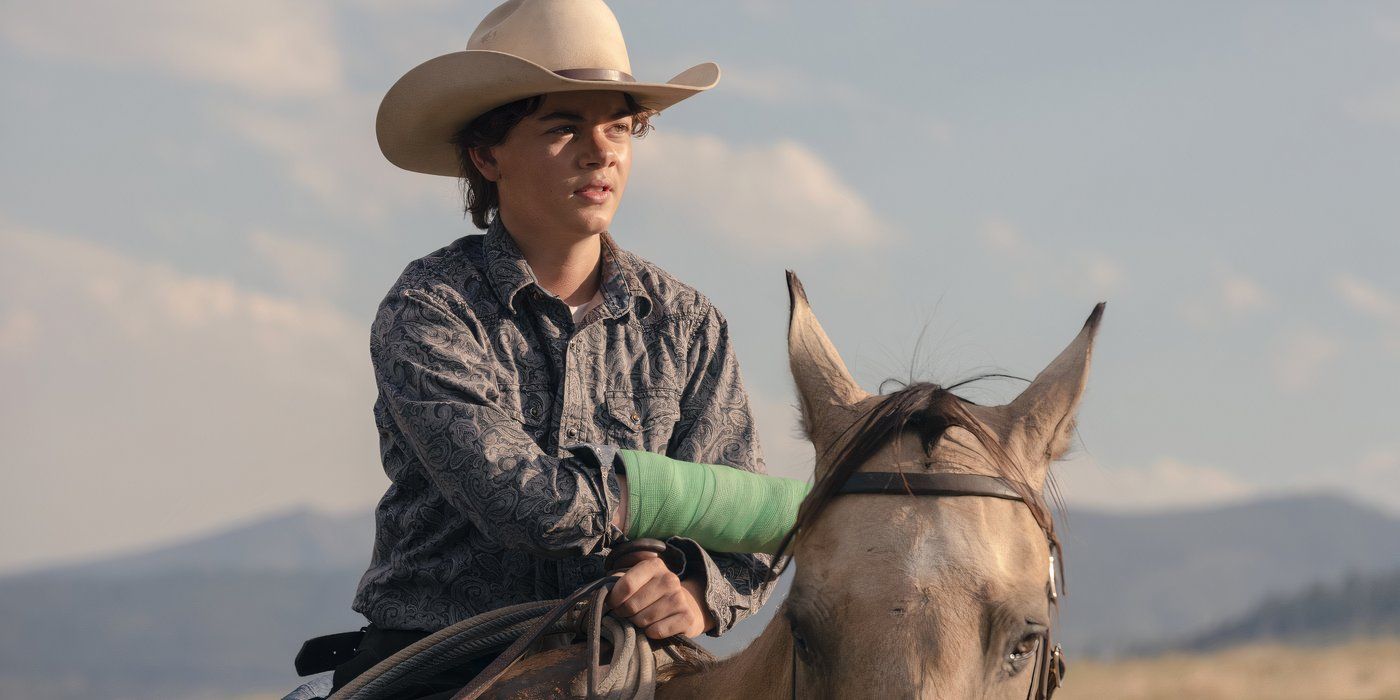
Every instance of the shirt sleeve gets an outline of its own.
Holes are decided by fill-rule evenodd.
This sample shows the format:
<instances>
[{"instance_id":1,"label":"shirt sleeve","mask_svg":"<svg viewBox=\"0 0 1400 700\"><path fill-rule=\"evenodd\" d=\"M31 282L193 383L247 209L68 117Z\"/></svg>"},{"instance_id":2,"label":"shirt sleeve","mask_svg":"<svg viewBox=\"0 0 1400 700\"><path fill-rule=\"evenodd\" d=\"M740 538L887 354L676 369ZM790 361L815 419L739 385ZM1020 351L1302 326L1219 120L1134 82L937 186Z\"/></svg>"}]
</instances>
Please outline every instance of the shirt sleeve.
<instances>
[{"instance_id":1,"label":"shirt sleeve","mask_svg":"<svg viewBox=\"0 0 1400 700\"><path fill-rule=\"evenodd\" d=\"M726 465L758 473L767 473L747 396L742 383L739 365L729 340L727 321L712 305L700 320L690 345L692 374L681 396L681 416L668 447L668 457L695 462ZM710 552L689 538L673 537L667 541L684 551L688 559L688 570L704 577L705 605L718 623L707 634L718 637L731 629L734 624L757 611L767 599L776 580L769 576L772 555Z\"/></svg>"},{"instance_id":2,"label":"shirt sleeve","mask_svg":"<svg viewBox=\"0 0 1400 700\"><path fill-rule=\"evenodd\" d=\"M612 472L614 447L586 444L571 445L568 458L545 454L514 414L500 405L495 373L475 323L469 323L441 298L420 288L392 291L381 305L371 332L371 352L378 389L390 415L429 476L449 505L466 516L481 533L507 547L521 549L542 557L559 558L589 555L613 544L623 533L610 522L620 498Z\"/></svg>"}]
</instances>

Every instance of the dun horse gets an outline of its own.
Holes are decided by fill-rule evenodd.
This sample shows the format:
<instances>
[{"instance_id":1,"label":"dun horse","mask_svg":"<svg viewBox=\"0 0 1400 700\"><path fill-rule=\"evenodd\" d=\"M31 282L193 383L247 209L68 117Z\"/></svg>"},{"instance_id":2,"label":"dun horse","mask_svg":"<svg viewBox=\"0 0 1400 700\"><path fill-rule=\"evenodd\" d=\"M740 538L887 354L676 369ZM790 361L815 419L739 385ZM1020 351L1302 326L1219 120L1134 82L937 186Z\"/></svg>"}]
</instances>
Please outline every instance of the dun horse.
<instances>
[{"instance_id":1,"label":"dun horse","mask_svg":"<svg viewBox=\"0 0 1400 700\"><path fill-rule=\"evenodd\" d=\"M799 395L803 429L817 451L815 487L803 506L788 549L797 565L792 590L764 632L743 651L720 661L675 664L664 673L655 693L662 700L700 698L1046 698L1058 683L1061 662L1049 634L1054 623L1056 537L1043 493L1050 464L1067 450L1104 304L1098 305L1076 338L1012 403L1002 406L974 405L933 384L915 383L888 395L872 395L859 388L812 312L800 281L790 272L789 360ZM486 697L566 697L581 688L582 657L562 648L524 659Z\"/></svg>"}]
</instances>

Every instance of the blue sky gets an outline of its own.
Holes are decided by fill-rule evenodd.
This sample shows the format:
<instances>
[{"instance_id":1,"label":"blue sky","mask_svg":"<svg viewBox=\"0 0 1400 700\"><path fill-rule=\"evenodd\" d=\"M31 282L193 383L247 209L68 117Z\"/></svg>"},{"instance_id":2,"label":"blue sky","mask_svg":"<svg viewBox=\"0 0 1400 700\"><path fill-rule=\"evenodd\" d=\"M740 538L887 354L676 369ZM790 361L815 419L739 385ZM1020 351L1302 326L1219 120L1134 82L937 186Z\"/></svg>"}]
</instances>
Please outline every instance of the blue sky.
<instances>
[{"instance_id":1,"label":"blue sky","mask_svg":"<svg viewBox=\"0 0 1400 700\"><path fill-rule=\"evenodd\" d=\"M655 130L635 145L633 174L612 231L620 243L706 292L728 317L772 472L808 475L811 449L797 439L785 350L785 267L801 275L816 311L859 381L873 391L886 376L950 382L981 370L1031 376L1069 340L1097 300L1109 303L1081 420L1081 446L1059 470L1070 504L1151 510L1312 488L1335 488L1400 511L1400 21L1392 3L1008 3L648 2L614 1L638 78L661 81L704 59L721 64L721 84L657 117ZM0 376L5 488L0 504L0 570L144 545L300 504L335 510L368 507L386 485L377 461L366 333L377 302L406 263L474 230L461 214L456 181L398 171L377 153L372 122L382 92L414 64L461 47L493 2L378 1L4 3L0 15ZM973 394L982 401L1008 400L1018 385L1001 382Z\"/></svg>"}]
</instances>

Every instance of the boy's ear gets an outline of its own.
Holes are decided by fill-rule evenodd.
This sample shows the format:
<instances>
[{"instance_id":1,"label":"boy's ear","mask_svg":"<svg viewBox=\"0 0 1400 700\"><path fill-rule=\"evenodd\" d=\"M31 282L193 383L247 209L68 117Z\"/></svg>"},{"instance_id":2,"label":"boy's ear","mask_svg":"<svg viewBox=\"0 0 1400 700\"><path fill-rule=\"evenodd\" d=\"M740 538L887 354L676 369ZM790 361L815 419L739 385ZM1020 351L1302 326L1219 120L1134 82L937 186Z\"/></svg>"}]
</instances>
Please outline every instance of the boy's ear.
<instances>
[{"instance_id":1,"label":"boy's ear","mask_svg":"<svg viewBox=\"0 0 1400 700\"><path fill-rule=\"evenodd\" d=\"M498 180L500 175L497 162L489 146L478 146L468 149L468 153L471 158L473 163L478 170L487 180L494 182Z\"/></svg>"}]
</instances>

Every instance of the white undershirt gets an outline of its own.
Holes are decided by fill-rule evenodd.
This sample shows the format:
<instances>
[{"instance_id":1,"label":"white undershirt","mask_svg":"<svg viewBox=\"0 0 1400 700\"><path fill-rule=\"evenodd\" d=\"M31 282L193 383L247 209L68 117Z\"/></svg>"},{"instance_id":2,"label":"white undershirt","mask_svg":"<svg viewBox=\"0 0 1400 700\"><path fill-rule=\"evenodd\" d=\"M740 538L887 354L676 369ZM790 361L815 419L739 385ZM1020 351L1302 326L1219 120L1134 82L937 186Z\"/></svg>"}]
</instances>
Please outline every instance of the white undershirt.
<instances>
[{"instance_id":1,"label":"white undershirt","mask_svg":"<svg viewBox=\"0 0 1400 700\"><path fill-rule=\"evenodd\" d=\"M592 308L602 302L601 285L592 298L583 304L577 306L569 305L573 320L576 324L580 322L584 315Z\"/></svg>"},{"instance_id":2,"label":"white undershirt","mask_svg":"<svg viewBox=\"0 0 1400 700\"><path fill-rule=\"evenodd\" d=\"M574 323L577 325L586 313L602 301L602 286L601 283L592 298L582 304L577 306L566 304L570 310ZM529 266L528 260L525 265Z\"/></svg>"}]
</instances>

